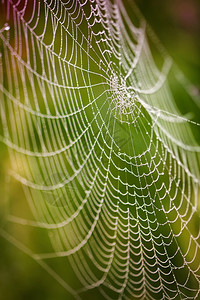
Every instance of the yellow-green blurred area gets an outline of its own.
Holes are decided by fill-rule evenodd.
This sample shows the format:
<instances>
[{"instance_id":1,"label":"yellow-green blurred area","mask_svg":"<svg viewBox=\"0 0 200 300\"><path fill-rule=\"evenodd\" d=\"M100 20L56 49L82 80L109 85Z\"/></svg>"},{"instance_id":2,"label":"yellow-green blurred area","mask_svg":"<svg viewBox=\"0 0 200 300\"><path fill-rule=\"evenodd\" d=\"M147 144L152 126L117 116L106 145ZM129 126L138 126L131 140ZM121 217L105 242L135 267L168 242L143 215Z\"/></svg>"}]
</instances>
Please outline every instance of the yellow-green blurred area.
<instances>
[{"instance_id":1,"label":"yellow-green blurred area","mask_svg":"<svg viewBox=\"0 0 200 300\"><path fill-rule=\"evenodd\" d=\"M7 171L10 167L10 163L8 158L7 147L4 143L0 143L0 216L0 226L12 233L13 239L11 237L0 235L0 299L12 300L19 299L74 299L67 292L62 285L57 282L54 277L49 274L48 271L31 258L27 249L30 248L32 253L53 252L52 247L46 234L45 229L34 228L10 223L8 227L5 217L8 211L12 215L20 215L27 219L32 218L26 199L24 191L21 184L12 178ZM147 20L168 52L191 83L193 88L192 92L200 100L200 5L198 0L173 0L166 1L154 0L150 1L140 0L135 0L136 3ZM173 84L173 76L171 84L175 93L178 97L177 104L183 115L191 114L193 121L200 122L200 110L198 110L198 104L190 103L190 99L183 90ZM70 284L77 286L73 281L75 277L73 274L68 272L69 268L67 260L63 263L59 258L53 260L49 260L49 264L55 272L54 275L59 274L60 278L64 279ZM93 294L93 291L89 291L82 299L103 299L102 295L97 293ZM200 136L199 128L192 128L197 142L199 142ZM138 151L144 147L143 142L138 143ZM3 25L0 21L0 30ZM0 64L0 76L2 76L1 69ZM51 203L50 195L49 197L49 203ZM194 220L194 229L196 220Z\"/></svg>"}]
</instances>

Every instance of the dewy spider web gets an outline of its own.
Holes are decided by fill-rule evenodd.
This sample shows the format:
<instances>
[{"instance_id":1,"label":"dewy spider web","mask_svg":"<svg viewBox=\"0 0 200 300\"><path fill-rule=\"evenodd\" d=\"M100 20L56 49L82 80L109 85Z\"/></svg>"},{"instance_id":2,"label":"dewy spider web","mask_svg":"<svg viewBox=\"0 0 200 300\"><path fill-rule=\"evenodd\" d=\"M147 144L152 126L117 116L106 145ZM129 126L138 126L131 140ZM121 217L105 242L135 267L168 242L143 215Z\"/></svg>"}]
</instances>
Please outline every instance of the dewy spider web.
<instances>
[{"instance_id":1,"label":"dewy spider web","mask_svg":"<svg viewBox=\"0 0 200 300\"><path fill-rule=\"evenodd\" d=\"M189 84L160 44L133 3L129 2L101 0L84 0L2 1L2 8L5 24L0 30L1 46L0 84L1 102L1 141L8 146L11 167L9 173L14 180L21 183L33 217L24 216L25 208L20 211L7 213L5 228L1 230L1 235L31 256L51 274L74 298L83 299L137 299L198 299L200 278L200 232L199 211L200 149L196 135L199 124L192 120L192 116L180 110L180 100L187 99L194 108L197 103ZM42 251L28 249L20 238L9 233L9 224L44 231L51 243ZM70 275L65 277L52 266L62 263L62 269L67 269Z\"/></svg>"}]
</instances>

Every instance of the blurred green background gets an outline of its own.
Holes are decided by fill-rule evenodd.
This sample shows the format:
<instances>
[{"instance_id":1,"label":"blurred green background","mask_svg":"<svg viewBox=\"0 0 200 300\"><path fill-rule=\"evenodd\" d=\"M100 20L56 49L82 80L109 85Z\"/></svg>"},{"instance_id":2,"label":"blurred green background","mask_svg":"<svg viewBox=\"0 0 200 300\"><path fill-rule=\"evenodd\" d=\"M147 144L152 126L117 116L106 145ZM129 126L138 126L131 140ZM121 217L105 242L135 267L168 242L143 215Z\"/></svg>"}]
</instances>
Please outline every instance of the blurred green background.
<instances>
[{"instance_id":1,"label":"blurred green background","mask_svg":"<svg viewBox=\"0 0 200 300\"><path fill-rule=\"evenodd\" d=\"M164 1L154 0L150 1L140 0L135 0L138 6L148 22L156 33L160 40L179 67L190 80L200 88L200 1L196 0L172 0Z\"/></svg>"}]
</instances>

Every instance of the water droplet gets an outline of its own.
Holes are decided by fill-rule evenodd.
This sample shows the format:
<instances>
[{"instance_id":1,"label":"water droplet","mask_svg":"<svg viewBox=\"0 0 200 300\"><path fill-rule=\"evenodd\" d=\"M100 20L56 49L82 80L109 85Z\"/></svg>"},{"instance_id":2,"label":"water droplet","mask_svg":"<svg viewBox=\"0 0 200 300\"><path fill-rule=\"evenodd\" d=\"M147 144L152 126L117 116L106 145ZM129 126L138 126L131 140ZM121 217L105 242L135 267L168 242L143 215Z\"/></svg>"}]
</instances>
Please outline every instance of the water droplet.
<instances>
[{"instance_id":1,"label":"water droplet","mask_svg":"<svg viewBox=\"0 0 200 300\"><path fill-rule=\"evenodd\" d=\"M10 29L10 26L6 23L4 26L4 30L7 31L11 30Z\"/></svg>"}]
</instances>

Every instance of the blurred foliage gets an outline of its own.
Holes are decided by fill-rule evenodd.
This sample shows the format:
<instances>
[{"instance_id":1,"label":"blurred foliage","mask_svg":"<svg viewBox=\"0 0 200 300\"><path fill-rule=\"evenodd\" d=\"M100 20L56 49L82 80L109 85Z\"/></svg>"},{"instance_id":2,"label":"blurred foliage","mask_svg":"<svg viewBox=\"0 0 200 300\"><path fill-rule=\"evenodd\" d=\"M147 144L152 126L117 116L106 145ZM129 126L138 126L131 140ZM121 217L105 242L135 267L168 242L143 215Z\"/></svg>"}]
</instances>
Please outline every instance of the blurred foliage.
<instances>
[{"instance_id":1,"label":"blurred foliage","mask_svg":"<svg viewBox=\"0 0 200 300\"><path fill-rule=\"evenodd\" d=\"M135 0L142 13L157 35L168 52L180 68L190 80L200 88L200 37L200 1L196 0L170 0L166 1L154 0L150 1L140 0Z\"/></svg>"}]
</instances>

